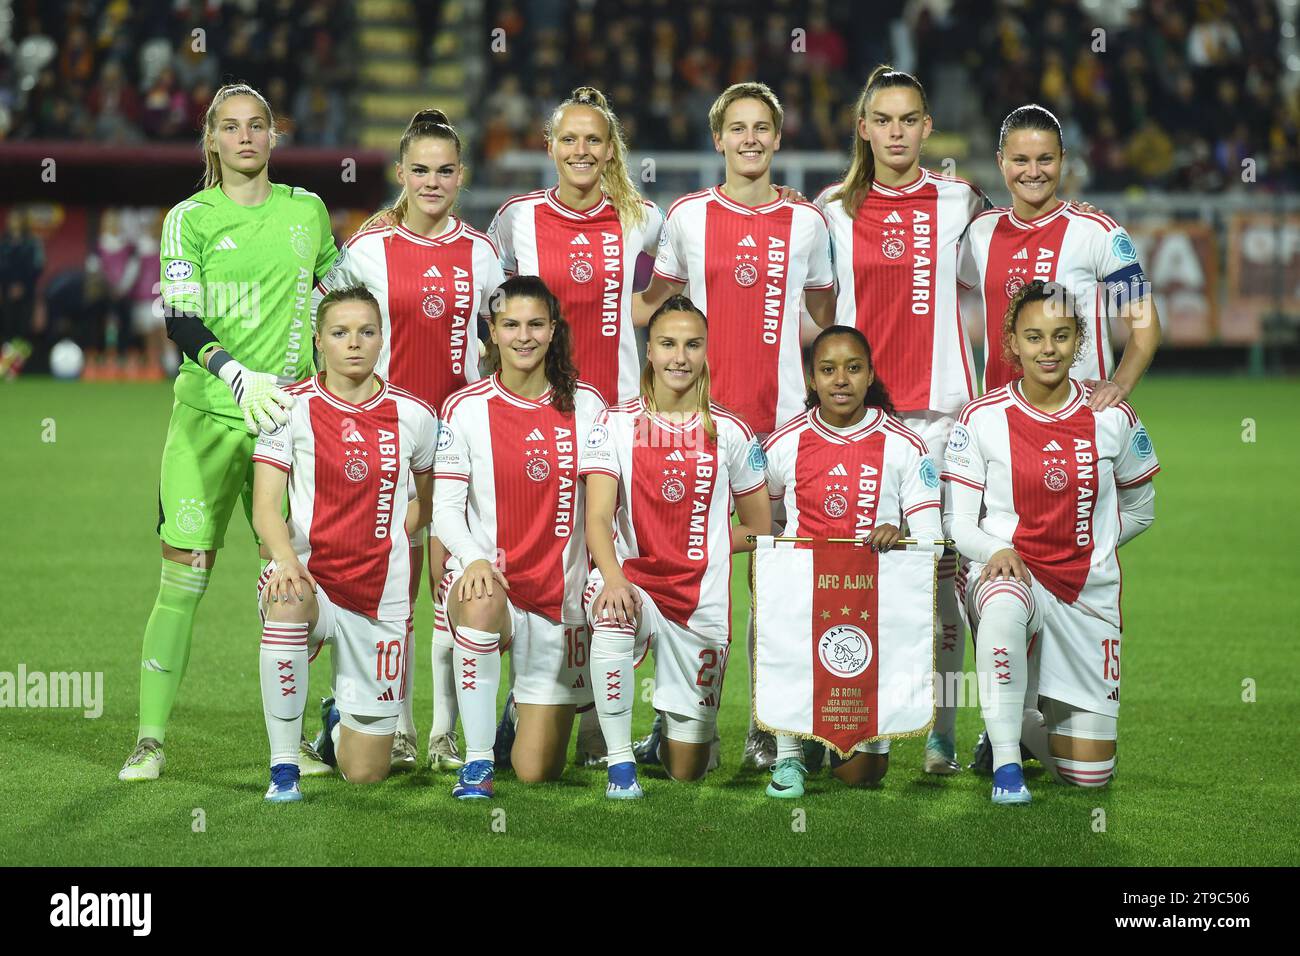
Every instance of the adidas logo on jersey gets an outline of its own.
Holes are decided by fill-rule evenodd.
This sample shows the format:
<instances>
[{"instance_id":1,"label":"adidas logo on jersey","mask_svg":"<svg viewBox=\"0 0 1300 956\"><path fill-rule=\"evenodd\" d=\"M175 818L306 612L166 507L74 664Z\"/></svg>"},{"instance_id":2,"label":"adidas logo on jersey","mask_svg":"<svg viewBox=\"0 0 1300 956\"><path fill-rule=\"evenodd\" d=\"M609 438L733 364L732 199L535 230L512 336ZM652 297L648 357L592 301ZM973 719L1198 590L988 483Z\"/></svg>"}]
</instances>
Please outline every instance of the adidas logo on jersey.
<instances>
[{"instance_id":1,"label":"adidas logo on jersey","mask_svg":"<svg viewBox=\"0 0 1300 956\"><path fill-rule=\"evenodd\" d=\"M1119 688L1115 688L1107 695L1107 699L1113 701L1117 703L1119 702Z\"/></svg>"},{"instance_id":2,"label":"adidas logo on jersey","mask_svg":"<svg viewBox=\"0 0 1300 956\"><path fill-rule=\"evenodd\" d=\"M1056 440L1052 440L1041 449L1045 452L1059 452L1063 450L1061 445Z\"/></svg>"},{"instance_id":3,"label":"adidas logo on jersey","mask_svg":"<svg viewBox=\"0 0 1300 956\"><path fill-rule=\"evenodd\" d=\"M843 463L839 463L835 467L828 471L828 475L833 476L847 476L848 472Z\"/></svg>"},{"instance_id":4,"label":"adidas logo on jersey","mask_svg":"<svg viewBox=\"0 0 1300 956\"><path fill-rule=\"evenodd\" d=\"M889 215L885 217L883 221L887 223L900 223L904 221L901 216L897 211L893 211Z\"/></svg>"},{"instance_id":5,"label":"adidas logo on jersey","mask_svg":"<svg viewBox=\"0 0 1300 956\"><path fill-rule=\"evenodd\" d=\"M743 239L738 242L738 246L743 247L757 247L757 244L751 235L746 235Z\"/></svg>"},{"instance_id":6,"label":"adidas logo on jersey","mask_svg":"<svg viewBox=\"0 0 1300 956\"><path fill-rule=\"evenodd\" d=\"M586 686L584 678L582 674L579 674L577 680L571 685L572 689L576 689L583 688Z\"/></svg>"},{"instance_id":7,"label":"adidas logo on jersey","mask_svg":"<svg viewBox=\"0 0 1300 956\"><path fill-rule=\"evenodd\" d=\"M525 441L528 442L540 442L545 440L545 437L540 429L535 428L526 436Z\"/></svg>"},{"instance_id":8,"label":"adidas logo on jersey","mask_svg":"<svg viewBox=\"0 0 1300 956\"><path fill-rule=\"evenodd\" d=\"M393 701L395 698L391 687L385 690L383 694L377 696L376 701Z\"/></svg>"},{"instance_id":9,"label":"adidas logo on jersey","mask_svg":"<svg viewBox=\"0 0 1300 956\"><path fill-rule=\"evenodd\" d=\"M1028 259L1029 257L1026 248L1023 248L1013 255L1012 259L1019 260Z\"/></svg>"},{"instance_id":10,"label":"adidas logo on jersey","mask_svg":"<svg viewBox=\"0 0 1300 956\"><path fill-rule=\"evenodd\" d=\"M442 274L435 265L432 265L423 275L424 277L437 278L441 278Z\"/></svg>"},{"instance_id":11,"label":"adidas logo on jersey","mask_svg":"<svg viewBox=\"0 0 1300 956\"><path fill-rule=\"evenodd\" d=\"M584 233L580 233L572 239L571 238L570 245L590 245L590 242Z\"/></svg>"},{"instance_id":12,"label":"adidas logo on jersey","mask_svg":"<svg viewBox=\"0 0 1300 956\"><path fill-rule=\"evenodd\" d=\"M346 443L364 443L366 438L357 430L355 430L350 433L343 436L343 441Z\"/></svg>"},{"instance_id":13,"label":"adidas logo on jersey","mask_svg":"<svg viewBox=\"0 0 1300 956\"><path fill-rule=\"evenodd\" d=\"M687 459L681 450L676 450L666 457L665 461L683 462Z\"/></svg>"},{"instance_id":14,"label":"adidas logo on jersey","mask_svg":"<svg viewBox=\"0 0 1300 956\"><path fill-rule=\"evenodd\" d=\"M214 250L221 251L237 250L237 246L233 239L228 235L226 235L215 245Z\"/></svg>"}]
</instances>

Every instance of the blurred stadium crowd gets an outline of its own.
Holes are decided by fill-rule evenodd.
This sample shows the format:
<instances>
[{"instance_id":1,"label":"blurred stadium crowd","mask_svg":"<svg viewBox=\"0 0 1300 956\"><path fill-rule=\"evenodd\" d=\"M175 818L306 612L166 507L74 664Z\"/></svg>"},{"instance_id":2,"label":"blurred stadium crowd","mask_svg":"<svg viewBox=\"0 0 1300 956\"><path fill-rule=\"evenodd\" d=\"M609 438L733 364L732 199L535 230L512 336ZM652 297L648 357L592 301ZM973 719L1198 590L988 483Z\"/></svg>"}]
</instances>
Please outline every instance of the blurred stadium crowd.
<instances>
[{"instance_id":1,"label":"blurred stadium crowd","mask_svg":"<svg viewBox=\"0 0 1300 956\"><path fill-rule=\"evenodd\" d=\"M929 87L937 131L952 131L975 147L993 147L998 123L1015 107L1035 100L1055 111L1066 127L1067 145L1090 171L1081 184L1100 192L1134 185L1215 193L1241 184L1241 159L1256 158L1258 181L1283 191L1300 185L1300 97L1295 80L1286 85L1276 0L871 0L770 0L759 17L745 0L686 5L660 0L492 0L491 20L511 38L506 55L491 58L483 158L539 144L539 120L573 87L591 82L607 91L636 149L711 150L705 116L717 92L734 81L757 78L771 85L787 108L782 148L843 151L849 139L856 97L870 69L882 61L916 73ZM804 29L802 57L790 55L794 28Z\"/></svg>"},{"instance_id":2,"label":"blurred stadium crowd","mask_svg":"<svg viewBox=\"0 0 1300 956\"><path fill-rule=\"evenodd\" d=\"M1300 186L1300 56L1295 51L1296 0L764 0L721 0L694 4L661 0L0 0L0 141L81 140L98 144L195 143L210 96L223 81L246 80L266 92L290 146L352 146L360 142L362 72L369 61L357 34L379 13L409 21L413 53L421 69L429 66L439 19L453 3L477 21L483 48L455 47L466 63L476 62L478 113L452 119L466 131L475 182L500 190L537 187L535 168L508 170L494 161L511 151L543 149L541 129L554 106L575 86L593 84L607 92L636 152L713 151L706 112L719 91L732 82L759 78L774 88L786 107L782 149L846 154L857 94L871 67L883 61L917 74L927 86L935 127L932 154L985 163L977 177L987 190L997 185L991 164L999 122L1013 107L1035 100L1053 109L1064 123L1071 186L1095 195L1143 187L1186 196L1241 194L1243 161L1253 161L1251 189L1293 194ZM67 333L92 353L136 349L140 376L153 377L174 360L147 308L156 277L158 209L80 210L86 239L78 262L48 268L39 237L52 231L38 207L8 209L0 242L0 342L25 335L44 345ZM493 35L505 35L504 50L488 46ZM183 197L158 196L159 207Z\"/></svg>"},{"instance_id":3,"label":"blurred stadium crowd","mask_svg":"<svg viewBox=\"0 0 1300 956\"><path fill-rule=\"evenodd\" d=\"M347 101L354 78L353 3L343 0L15 0L0 6L8 36L0 29L0 138L41 139L92 139L103 144L194 139L211 96L225 79L235 76L263 90L279 114L279 124L294 144L331 146L348 143Z\"/></svg>"}]
</instances>

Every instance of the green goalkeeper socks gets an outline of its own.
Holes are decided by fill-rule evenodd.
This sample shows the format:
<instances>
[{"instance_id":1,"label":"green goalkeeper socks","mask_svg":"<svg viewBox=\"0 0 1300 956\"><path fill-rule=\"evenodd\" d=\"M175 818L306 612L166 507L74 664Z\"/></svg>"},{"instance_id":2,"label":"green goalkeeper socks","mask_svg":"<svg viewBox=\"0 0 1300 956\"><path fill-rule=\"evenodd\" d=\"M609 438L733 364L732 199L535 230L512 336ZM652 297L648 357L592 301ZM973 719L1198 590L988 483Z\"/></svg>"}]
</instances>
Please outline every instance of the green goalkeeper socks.
<instances>
[{"instance_id":1,"label":"green goalkeeper socks","mask_svg":"<svg viewBox=\"0 0 1300 956\"><path fill-rule=\"evenodd\" d=\"M211 571L163 559L159 592L145 630L141 667L138 739L151 737L162 743L174 701L189 660L193 622L198 605L207 587Z\"/></svg>"}]
</instances>

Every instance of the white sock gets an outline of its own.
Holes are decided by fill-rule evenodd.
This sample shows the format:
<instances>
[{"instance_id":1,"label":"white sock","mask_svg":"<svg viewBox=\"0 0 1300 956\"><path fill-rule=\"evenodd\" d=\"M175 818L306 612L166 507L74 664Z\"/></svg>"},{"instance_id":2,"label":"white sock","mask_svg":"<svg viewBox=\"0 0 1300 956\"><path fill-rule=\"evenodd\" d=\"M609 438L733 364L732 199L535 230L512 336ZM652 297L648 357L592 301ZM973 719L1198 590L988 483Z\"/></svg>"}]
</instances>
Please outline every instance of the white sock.
<instances>
[{"instance_id":1,"label":"white sock","mask_svg":"<svg viewBox=\"0 0 1300 956\"><path fill-rule=\"evenodd\" d=\"M591 628L590 666L596 711L608 752L607 766L634 761L631 733L634 690L634 657L635 629L629 625L619 625L602 621Z\"/></svg>"},{"instance_id":2,"label":"white sock","mask_svg":"<svg viewBox=\"0 0 1300 956\"><path fill-rule=\"evenodd\" d=\"M414 661L412 655L414 644L411 638L413 630L413 618L408 616L404 641L403 666L403 685L401 693L401 709L398 717L397 732L402 733L414 738L417 733L413 718L413 687Z\"/></svg>"},{"instance_id":3,"label":"white sock","mask_svg":"<svg viewBox=\"0 0 1300 956\"><path fill-rule=\"evenodd\" d=\"M965 637L955 584L956 568L956 556L947 553L938 562L937 580L936 665L942 699L937 702L933 733L951 740L954 736L957 708L956 687L960 685L964 664Z\"/></svg>"},{"instance_id":4,"label":"white sock","mask_svg":"<svg viewBox=\"0 0 1300 956\"><path fill-rule=\"evenodd\" d=\"M447 626L445 608L440 604L435 603L435 625L432 636L433 714L431 734L437 737L454 731L458 714L458 706L456 690L456 675L454 663L453 637Z\"/></svg>"},{"instance_id":5,"label":"white sock","mask_svg":"<svg viewBox=\"0 0 1300 956\"><path fill-rule=\"evenodd\" d=\"M795 758L803 762L802 742L800 738L790 735L776 734L777 759Z\"/></svg>"},{"instance_id":6,"label":"white sock","mask_svg":"<svg viewBox=\"0 0 1300 956\"><path fill-rule=\"evenodd\" d=\"M265 621L262 629L259 669L264 716L270 748L270 764L299 764L299 748L308 687L308 624Z\"/></svg>"},{"instance_id":7,"label":"white sock","mask_svg":"<svg viewBox=\"0 0 1300 956\"><path fill-rule=\"evenodd\" d=\"M1028 673L1026 652L1029 610L1018 597L1005 593L991 596L981 610L979 622L976 661L980 682L981 708L993 754L993 766L995 770L1007 764L1020 764L1020 740Z\"/></svg>"},{"instance_id":8,"label":"white sock","mask_svg":"<svg viewBox=\"0 0 1300 956\"><path fill-rule=\"evenodd\" d=\"M465 734L466 763L478 760L494 760L493 751L496 722L496 702L501 675L500 635L460 626L454 633L455 688Z\"/></svg>"}]
</instances>

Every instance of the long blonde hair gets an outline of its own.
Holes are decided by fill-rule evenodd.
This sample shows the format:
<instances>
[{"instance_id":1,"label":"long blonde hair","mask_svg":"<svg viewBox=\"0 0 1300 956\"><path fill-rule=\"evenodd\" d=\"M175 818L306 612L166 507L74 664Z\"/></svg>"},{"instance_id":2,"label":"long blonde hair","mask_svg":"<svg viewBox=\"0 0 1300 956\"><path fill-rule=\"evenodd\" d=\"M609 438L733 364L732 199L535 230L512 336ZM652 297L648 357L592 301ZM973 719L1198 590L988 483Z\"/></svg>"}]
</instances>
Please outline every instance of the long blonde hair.
<instances>
[{"instance_id":1,"label":"long blonde hair","mask_svg":"<svg viewBox=\"0 0 1300 956\"><path fill-rule=\"evenodd\" d=\"M222 86L215 94L206 112L200 144L204 157L204 174L203 183L205 189L220 185L223 180L218 150L210 147L209 141L214 136L219 106L230 98L237 96L249 96L257 100L264 111L270 132L270 144L273 149L278 141L278 131L275 125L274 115L268 102L262 94L249 85L240 83Z\"/></svg>"},{"instance_id":2,"label":"long blonde hair","mask_svg":"<svg viewBox=\"0 0 1300 956\"><path fill-rule=\"evenodd\" d=\"M902 87L914 89L920 98L924 114L929 115L928 101L923 87L913 74L895 70L892 66L883 64L873 70L858 98L854 113L852 157L841 187L828 197L829 201L840 200L846 213L853 217L867 197L874 177L874 156L871 143L859 134L858 125L866 115L872 97L882 89Z\"/></svg>"},{"instance_id":3,"label":"long blonde hair","mask_svg":"<svg viewBox=\"0 0 1300 956\"><path fill-rule=\"evenodd\" d=\"M460 160L462 149L460 137L455 128L451 125L444 111L434 108L426 108L417 112L410 121L399 142L398 153L398 162L404 162L411 143L417 139L431 137L451 142L455 147L457 160ZM363 231L381 223L395 227L404 221L409 203L408 195L404 187L397 199L389 206L382 208L364 222L358 231Z\"/></svg>"},{"instance_id":4,"label":"long blonde hair","mask_svg":"<svg viewBox=\"0 0 1300 956\"><path fill-rule=\"evenodd\" d=\"M600 187L615 209L621 223L638 226L646 221L646 214L641 195L630 175L627 162L627 149L622 127L603 93L594 87L585 86L574 89L569 97L556 107L544 128L544 134L548 142L552 142L557 126L564 111L573 106L583 106L598 112L606 122L612 151L602 170Z\"/></svg>"},{"instance_id":5,"label":"long blonde hair","mask_svg":"<svg viewBox=\"0 0 1300 956\"><path fill-rule=\"evenodd\" d=\"M695 397L703 429L710 439L717 439L717 430L710 411L711 393L711 379L707 358L695 385ZM708 325L706 316L686 295L672 295L654 311L646 327L647 343L652 334L653 326L664 315L674 312L685 312L697 316L707 331ZM640 396L647 410L651 412L658 412L654 392L655 371L648 356L640 377Z\"/></svg>"}]
</instances>

